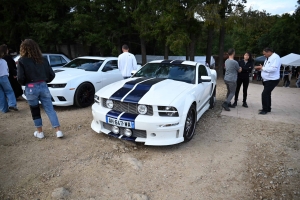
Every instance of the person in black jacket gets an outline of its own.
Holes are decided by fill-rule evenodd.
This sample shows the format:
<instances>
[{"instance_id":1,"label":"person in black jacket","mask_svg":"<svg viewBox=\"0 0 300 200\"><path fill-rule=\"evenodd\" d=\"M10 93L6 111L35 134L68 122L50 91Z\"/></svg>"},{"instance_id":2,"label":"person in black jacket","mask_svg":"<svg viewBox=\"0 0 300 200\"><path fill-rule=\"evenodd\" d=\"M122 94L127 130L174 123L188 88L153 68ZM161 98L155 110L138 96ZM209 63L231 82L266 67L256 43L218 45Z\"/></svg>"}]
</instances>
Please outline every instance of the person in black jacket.
<instances>
[{"instance_id":1,"label":"person in black jacket","mask_svg":"<svg viewBox=\"0 0 300 200\"><path fill-rule=\"evenodd\" d=\"M254 64L252 56L250 52L246 52L244 55L244 59L239 61L239 65L242 69L242 70L239 74L238 72L237 85L235 95L235 100L231 107L233 107L237 106L237 104L240 88L243 83L243 102L242 106L248 108L247 101L246 103L247 97L247 92L249 84L249 76L251 75L253 68Z\"/></svg>"},{"instance_id":2,"label":"person in black jacket","mask_svg":"<svg viewBox=\"0 0 300 200\"><path fill-rule=\"evenodd\" d=\"M5 54L3 58L7 63L9 70L9 77L8 77L12 88L14 92L16 98L17 98L23 94L23 92L20 84L18 83L17 78L17 71L16 64L14 60L9 54L9 48L8 50L7 45L4 44L2 45L5 51Z\"/></svg>"},{"instance_id":3,"label":"person in black jacket","mask_svg":"<svg viewBox=\"0 0 300 200\"><path fill-rule=\"evenodd\" d=\"M31 39L25 39L22 43L20 47L20 53L21 57L18 62L17 67L18 71L17 76L18 81L21 85L25 85L25 95L29 105L34 123L37 129L38 130L34 132L34 136L38 138L44 138L44 134L42 128L42 120L40 111L39 102L40 101L53 127L55 128L57 137L63 137L63 134L60 130L60 126L57 115L53 107L51 96L50 92L48 88L47 83L51 82L54 79L55 75L47 60L43 57L41 52L37 43Z\"/></svg>"}]
</instances>

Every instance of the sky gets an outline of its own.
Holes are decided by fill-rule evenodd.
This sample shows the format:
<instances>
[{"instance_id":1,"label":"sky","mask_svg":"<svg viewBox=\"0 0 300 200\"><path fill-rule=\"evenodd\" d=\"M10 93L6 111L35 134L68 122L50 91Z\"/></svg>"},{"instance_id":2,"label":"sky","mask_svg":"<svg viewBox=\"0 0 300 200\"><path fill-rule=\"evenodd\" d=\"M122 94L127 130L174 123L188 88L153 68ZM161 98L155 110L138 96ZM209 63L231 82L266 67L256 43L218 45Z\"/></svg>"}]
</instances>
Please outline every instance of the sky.
<instances>
[{"instance_id":1,"label":"sky","mask_svg":"<svg viewBox=\"0 0 300 200\"><path fill-rule=\"evenodd\" d=\"M271 15L280 15L285 13L294 14L292 13L296 10L297 0L247 0L246 6L246 10L248 10L250 7L251 5L252 9L253 10L257 10L261 11L265 10L267 13L271 13Z\"/></svg>"}]
</instances>

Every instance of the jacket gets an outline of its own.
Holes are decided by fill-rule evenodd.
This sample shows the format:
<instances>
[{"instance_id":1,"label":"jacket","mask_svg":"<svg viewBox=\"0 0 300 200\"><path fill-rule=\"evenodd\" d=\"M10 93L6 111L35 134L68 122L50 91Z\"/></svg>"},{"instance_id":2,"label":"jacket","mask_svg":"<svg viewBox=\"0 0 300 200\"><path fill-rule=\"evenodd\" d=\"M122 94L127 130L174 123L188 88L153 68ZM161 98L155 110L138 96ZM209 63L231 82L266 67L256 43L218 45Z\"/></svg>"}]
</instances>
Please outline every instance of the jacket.
<instances>
[{"instance_id":1,"label":"jacket","mask_svg":"<svg viewBox=\"0 0 300 200\"><path fill-rule=\"evenodd\" d=\"M25 85L29 83L44 81L47 83L51 82L54 78L56 76L45 57L44 59L43 57L43 63L39 64L35 63L34 59L26 57L21 57L18 62L17 67L18 72L17 73L17 78L18 82L22 85Z\"/></svg>"},{"instance_id":2,"label":"jacket","mask_svg":"<svg viewBox=\"0 0 300 200\"><path fill-rule=\"evenodd\" d=\"M242 70L239 74L238 72L238 78L244 79L248 79L247 78L249 79L249 74L252 72L253 66L253 61L248 61L246 64L244 60L240 60L239 62L239 66L243 69Z\"/></svg>"},{"instance_id":3,"label":"jacket","mask_svg":"<svg viewBox=\"0 0 300 200\"><path fill-rule=\"evenodd\" d=\"M17 70L15 62L11 56L9 55L5 55L3 58L7 63L9 70L9 78L12 79L15 77L13 76L17 76Z\"/></svg>"}]
</instances>

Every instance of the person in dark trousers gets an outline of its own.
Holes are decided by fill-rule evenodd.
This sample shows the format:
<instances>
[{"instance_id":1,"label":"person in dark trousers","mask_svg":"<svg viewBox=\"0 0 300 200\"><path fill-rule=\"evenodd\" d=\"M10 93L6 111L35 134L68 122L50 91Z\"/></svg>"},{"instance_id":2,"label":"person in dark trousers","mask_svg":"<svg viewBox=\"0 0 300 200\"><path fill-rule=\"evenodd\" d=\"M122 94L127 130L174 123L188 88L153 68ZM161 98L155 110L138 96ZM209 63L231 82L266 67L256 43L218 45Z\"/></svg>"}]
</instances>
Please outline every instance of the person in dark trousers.
<instances>
[{"instance_id":1,"label":"person in dark trousers","mask_svg":"<svg viewBox=\"0 0 300 200\"><path fill-rule=\"evenodd\" d=\"M25 39L21 44L20 49L20 53L21 57L18 62L17 67L18 71L17 75L18 81L21 85L25 85L25 93L28 104L29 104L34 124L37 129L38 130L34 132L34 136L38 138L44 138L44 134L42 128L43 127L39 103L40 101L52 125L56 132L56 136L59 138L63 137L63 133L60 129L60 126L57 115L53 107L51 96L50 92L48 88L47 83L51 82L54 79L55 75L46 58L43 58L42 54L37 43L31 39Z\"/></svg>"},{"instance_id":2,"label":"person in dark trousers","mask_svg":"<svg viewBox=\"0 0 300 200\"><path fill-rule=\"evenodd\" d=\"M230 102L234 95L236 90L236 88L237 74L242 71L242 68L241 68L236 60L234 60L235 50L233 49L229 49L228 52L229 57L225 62L225 70L226 68L224 80L227 87L227 93L225 102L222 105L222 106L226 111L230 111L229 105L230 107L231 105L231 103Z\"/></svg>"},{"instance_id":3,"label":"person in dark trousers","mask_svg":"<svg viewBox=\"0 0 300 200\"><path fill-rule=\"evenodd\" d=\"M243 83L243 102L242 106L248 108L247 101L246 103L247 97L247 92L249 84L249 77L251 74L252 70L254 66L252 65L254 64L253 61L252 56L250 52L246 52L244 55L244 59L239 61L239 65L242 69L242 70L239 74L238 72L237 83L237 87L235 93L235 100L231 107L233 107L237 106L237 104L240 88Z\"/></svg>"},{"instance_id":4,"label":"person in dark trousers","mask_svg":"<svg viewBox=\"0 0 300 200\"><path fill-rule=\"evenodd\" d=\"M280 78L280 71L281 61L280 56L276 54L272 48L266 47L263 51L263 53L266 58L264 65L255 66L255 69L260 70L262 75L263 83L264 88L261 96L262 104L262 108L263 109L259 110L259 114L265 115L266 114L271 111L271 94L274 88L278 85Z\"/></svg>"},{"instance_id":5,"label":"person in dark trousers","mask_svg":"<svg viewBox=\"0 0 300 200\"><path fill-rule=\"evenodd\" d=\"M17 78L17 71L16 64L14 60L9 54L9 48L8 50L7 45L3 44L3 49L4 47L5 54L3 58L7 63L9 70L9 77L8 77L12 88L14 92L16 98L17 98L23 94L23 92L20 84L18 83Z\"/></svg>"},{"instance_id":6,"label":"person in dark trousers","mask_svg":"<svg viewBox=\"0 0 300 200\"><path fill-rule=\"evenodd\" d=\"M290 80L291 72L289 66L287 66L284 71L283 74L284 74L283 78L284 82L283 83L283 87L289 87L290 85Z\"/></svg>"}]
</instances>

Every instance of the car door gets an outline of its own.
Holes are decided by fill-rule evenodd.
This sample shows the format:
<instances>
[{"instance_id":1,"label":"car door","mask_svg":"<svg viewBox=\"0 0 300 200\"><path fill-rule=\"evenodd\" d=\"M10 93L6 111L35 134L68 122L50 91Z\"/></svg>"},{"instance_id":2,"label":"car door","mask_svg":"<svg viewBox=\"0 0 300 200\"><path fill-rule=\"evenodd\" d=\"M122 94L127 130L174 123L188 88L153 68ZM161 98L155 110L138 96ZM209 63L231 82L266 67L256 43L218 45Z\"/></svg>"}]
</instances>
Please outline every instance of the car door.
<instances>
[{"instance_id":1,"label":"car door","mask_svg":"<svg viewBox=\"0 0 300 200\"><path fill-rule=\"evenodd\" d=\"M118 64L117 60L110 60L105 63L103 67L100 68L98 72L101 73L101 87L103 87L107 85L120 80L123 79L123 78L119 69L118 68Z\"/></svg>"},{"instance_id":2,"label":"car door","mask_svg":"<svg viewBox=\"0 0 300 200\"><path fill-rule=\"evenodd\" d=\"M197 102L198 100L197 107L197 112L199 112L206 104L208 100L209 102L210 97L211 85L211 78L210 74L208 74L206 67L203 65L199 65L198 68L198 76L197 81L198 79L197 92Z\"/></svg>"}]
</instances>

